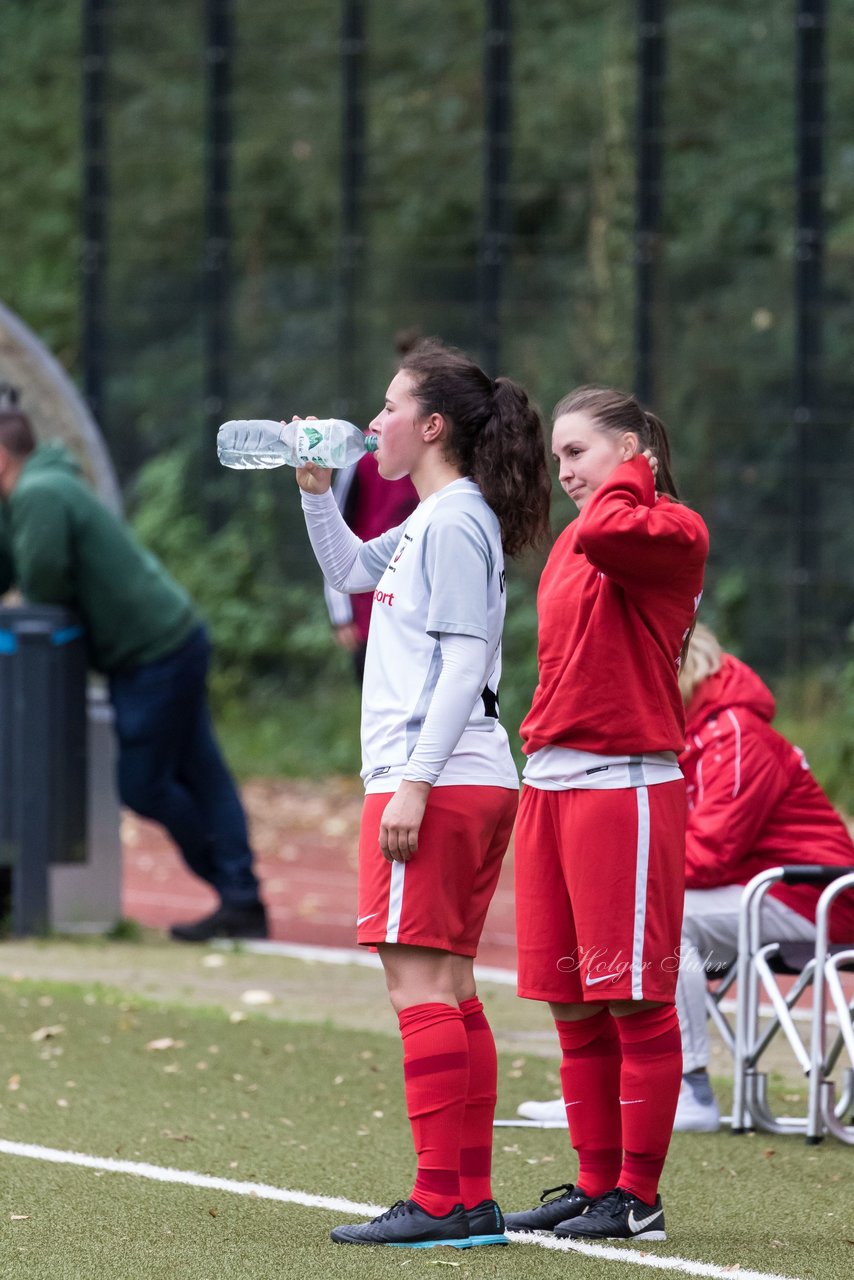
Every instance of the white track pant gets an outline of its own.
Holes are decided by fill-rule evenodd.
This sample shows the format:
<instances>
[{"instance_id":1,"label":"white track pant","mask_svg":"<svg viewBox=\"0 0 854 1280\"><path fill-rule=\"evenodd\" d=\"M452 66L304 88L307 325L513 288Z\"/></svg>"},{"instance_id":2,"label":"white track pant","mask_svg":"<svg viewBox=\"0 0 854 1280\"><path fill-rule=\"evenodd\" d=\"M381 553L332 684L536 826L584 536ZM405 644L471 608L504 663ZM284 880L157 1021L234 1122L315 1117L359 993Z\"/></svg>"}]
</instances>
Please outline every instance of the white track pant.
<instances>
[{"instance_id":1,"label":"white track pant","mask_svg":"<svg viewBox=\"0 0 854 1280\"><path fill-rule=\"evenodd\" d=\"M682 1039L684 1073L709 1066L709 1040L705 1007L706 966L731 962L737 954L738 912L744 886L734 885L704 890L686 890L677 991L677 1009ZM762 942L781 941L815 941L815 927L809 920L770 896L765 896L762 914Z\"/></svg>"}]
</instances>

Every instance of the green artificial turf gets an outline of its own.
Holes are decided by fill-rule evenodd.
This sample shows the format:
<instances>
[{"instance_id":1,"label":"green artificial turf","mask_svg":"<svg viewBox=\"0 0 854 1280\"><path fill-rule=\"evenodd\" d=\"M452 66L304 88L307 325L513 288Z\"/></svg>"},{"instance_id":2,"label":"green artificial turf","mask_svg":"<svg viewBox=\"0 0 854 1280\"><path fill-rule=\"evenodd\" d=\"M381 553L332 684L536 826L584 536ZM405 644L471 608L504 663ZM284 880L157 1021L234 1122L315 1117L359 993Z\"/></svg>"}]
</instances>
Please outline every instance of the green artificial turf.
<instances>
[{"instance_id":1,"label":"green artificial turf","mask_svg":"<svg viewBox=\"0 0 854 1280\"><path fill-rule=\"evenodd\" d=\"M401 1088L399 1042L385 1030L338 1026L326 971L314 970L328 1021L291 1022L253 1012L235 1023L233 1009L148 999L97 984L0 979L0 1134L2 1138L384 1205L407 1193L415 1170ZM348 1215L179 1185L164 1185L123 1174L65 1167L3 1154L0 1158L0 1276L97 1280L176 1276L207 1280L301 1276L434 1277L444 1265L465 1277L611 1277L668 1273L517 1244L508 1249L417 1251L346 1249L328 1242L328 1229ZM798 1138L733 1135L676 1135L662 1186L670 1238L664 1244L626 1245L625 1249L813 1280L842 1280L850 1274L854 1257L850 1186L854 1152L832 1140L810 1149ZM542 1189L572 1178L574 1163L565 1135L558 1131L499 1129L495 1131L495 1190L505 1208L532 1205ZM554 1058L516 1050L500 1057L500 1114L511 1115L522 1098L553 1096L556 1078ZM244 988L253 965L256 988L266 986L265 957L238 958ZM503 992L491 1016L497 1021L512 1017L514 1002Z\"/></svg>"}]
</instances>

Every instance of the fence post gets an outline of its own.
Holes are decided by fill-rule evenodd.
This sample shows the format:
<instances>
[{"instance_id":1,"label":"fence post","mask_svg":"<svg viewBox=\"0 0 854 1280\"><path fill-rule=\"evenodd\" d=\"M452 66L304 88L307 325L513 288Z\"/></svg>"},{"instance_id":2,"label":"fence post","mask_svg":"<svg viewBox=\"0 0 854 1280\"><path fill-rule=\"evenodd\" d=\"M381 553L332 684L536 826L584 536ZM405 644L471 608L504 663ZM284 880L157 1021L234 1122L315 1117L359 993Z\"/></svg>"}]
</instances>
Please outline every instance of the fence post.
<instances>
[{"instance_id":1,"label":"fence post","mask_svg":"<svg viewBox=\"0 0 854 1280\"><path fill-rule=\"evenodd\" d=\"M660 229L664 167L663 100L665 72L665 29L664 0L638 0L638 75L635 249L635 390L644 405L654 403L656 392L656 356L655 311L660 253Z\"/></svg>"},{"instance_id":2,"label":"fence post","mask_svg":"<svg viewBox=\"0 0 854 1280\"><path fill-rule=\"evenodd\" d=\"M482 363L486 371L493 377L498 373L501 354L501 302L504 271L508 253L510 225L510 205L509 192L512 113L511 57L511 0L487 0L484 54L484 86L485 108L483 212L479 264L479 335Z\"/></svg>"},{"instance_id":3,"label":"fence post","mask_svg":"<svg viewBox=\"0 0 854 1280\"><path fill-rule=\"evenodd\" d=\"M811 610L810 593L815 583L817 558L816 542L820 504L817 473L812 465L821 393L823 237L823 164L825 73L825 0L798 0L796 15L796 205L794 298L795 316L791 530L792 564L790 625L788 631L788 664L790 671L799 671L807 654L807 622Z\"/></svg>"}]
</instances>

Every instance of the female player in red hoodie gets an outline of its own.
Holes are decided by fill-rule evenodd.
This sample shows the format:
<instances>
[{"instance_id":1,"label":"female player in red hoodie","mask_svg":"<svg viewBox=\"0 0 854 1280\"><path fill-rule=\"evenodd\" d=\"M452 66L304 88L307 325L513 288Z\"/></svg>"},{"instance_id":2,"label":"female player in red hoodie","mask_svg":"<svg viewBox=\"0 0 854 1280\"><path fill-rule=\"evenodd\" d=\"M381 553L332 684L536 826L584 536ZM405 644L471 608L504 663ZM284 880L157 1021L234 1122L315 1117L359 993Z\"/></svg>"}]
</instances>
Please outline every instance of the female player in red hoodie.
<instances>
[{"instance_id":1,"label":"female player in red hoodie","mask_svg":"<svg viewBox=\"0 0 854 1280\"><path fill-rule=\"evenodd\" d=\"M673 1131L713 1132L719 1128L720 1115L707 1072L710 1051L706 1009L707 972L729 964L736 956L739 909L743 886L759 872L785 865L854 866L854 844L843 822L811 772L802 752L771 727L776 707L773 695L753 669L722 649L712 631L698 623L678 677L686 712L686 742L678 761L685 777L688 805L686 836L686 887L677 989L677 1007L682 1040L683 1078ZM817 902L824 885L776 885L769 891L762 910L763 941L814 941ZM832 942L854 938L854 894L842 894L830 918ZM563 1100L522 1103L518 1114L550 1123L564 1117Z\"/></svg>"},{"instance_id":2,"label":"female player in red hoodie","mask_svg":"<svg viewBox=\"0 0 854 1280\"><path fill-rule=\"evenodd\" d=\"M561 1078L571 1139L579 1159L578 1183L553 1189L564 1193L527 1212L507 1215L508 1228L551 1231L566 1237L664 1239L664 1215L657 1189L669 1142L681 1081L681 1046L674 1001L684 882L686 797L676 755L684 743L684 718L678 683L679 661L700 600L709 537L701 517L677 501L664 426L629 394L587 386L568 395L555 408L552 446L562 487L581 515L555 542L539 588L539 683L521 731L527 760L516 836L517 922L520 996L549 1002L562 1048Z\"/></svg>"},{"instance_id":3,"label":"female player in red hoodie","mask_svg":"<svg viewBox=\"0 0 854 1280\"><path fill-rule=\"evenodd\" d=\"M678 1131L715 1131L719 1126L719 1112L708 1078L709 1045L705 1005L706 967L730 964L736 956L739 908L743 886L761 871L785 865L854 866L854 844L842 820L812 774L803 754L770 725L776 709L773 695L753 669L722 650L713 632L698 624L680 678L687 719L686 744L680 760L686 783L689 811L686 839L686 888L677 997L683 1052L683 1082L674 1128ZM776 885L768 892L762 913L763 941L814 941L817 902L824 885ZM845 893L838 899L830 920L832 942L854 938L854 895Z\"/></svg>"}]
</instances>

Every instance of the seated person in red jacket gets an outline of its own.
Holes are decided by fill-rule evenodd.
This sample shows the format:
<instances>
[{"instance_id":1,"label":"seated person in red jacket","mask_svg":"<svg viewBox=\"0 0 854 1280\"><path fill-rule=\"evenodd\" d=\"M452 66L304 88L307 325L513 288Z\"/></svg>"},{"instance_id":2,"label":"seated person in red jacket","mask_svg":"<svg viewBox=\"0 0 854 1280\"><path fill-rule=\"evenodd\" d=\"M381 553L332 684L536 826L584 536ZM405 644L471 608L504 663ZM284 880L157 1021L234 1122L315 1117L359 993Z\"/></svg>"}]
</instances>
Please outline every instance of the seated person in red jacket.
<instances>
[{"instance_id":1,"label":"seated person in red jacket","mask_svg":"<svg viewBox=\"0 0 854 1280\"><path fill-rule=\"evenodd\" d=\"M756 673L733 656L723 652L712 631L698 623L680 675L680 687L686 707L686 745L678 760L686 780L689 809L686 834L686 891L676 1000L683 1048L683 1079L674 1127L675 1131L713 1131L719 1127L719 1112L707 1075L709 1048L705 1006L706 969L729 964L736 956L738 910L743 887L758 872L784 864L854 865L854 845L845 826L809 770L805 757L770 726L776 709L773 696ZM816 905L823 886L778 885L767 894L762 917L764 941L814 941ZM840 941L854 939L854 906L849 895L842 895L831 916L831 940ZM524 1102L518 1113L540 1122L565 1124L561 1099L554 1102Z\"/></svg>"},{"instance_id":2,"label":"seated person in red jacket","mask_svg":"<svg viewBox=\"0 0 854 1280\"><path fill-rule=\"evenodd\" d=\"M731 963L736 953L738 908L743 886L763 869L794 864L854 865L854 845L847 829L811 773L803 754L770 726L776 707L772 694L752 669L722 650L712 632L698 624L679 680L686 705L686 747L679 760L686 781L689 810L686 840L686 891L677 1003L683 1047L683 1083L674 1129L708 1131L718 1128L719 1113L707 1076L709 1050L705 1008L706 968ZM779 885L769 890L762 913L763 941L814 941L816 907L823 885ZM854 903L844 894L831 915L831 940L840 941L854 939Z\"/></svg>"}]
</instances>

